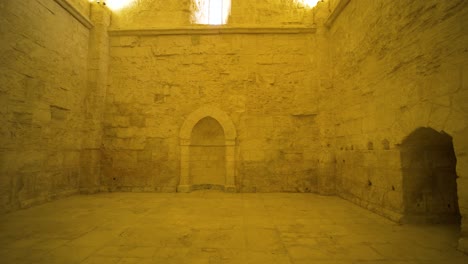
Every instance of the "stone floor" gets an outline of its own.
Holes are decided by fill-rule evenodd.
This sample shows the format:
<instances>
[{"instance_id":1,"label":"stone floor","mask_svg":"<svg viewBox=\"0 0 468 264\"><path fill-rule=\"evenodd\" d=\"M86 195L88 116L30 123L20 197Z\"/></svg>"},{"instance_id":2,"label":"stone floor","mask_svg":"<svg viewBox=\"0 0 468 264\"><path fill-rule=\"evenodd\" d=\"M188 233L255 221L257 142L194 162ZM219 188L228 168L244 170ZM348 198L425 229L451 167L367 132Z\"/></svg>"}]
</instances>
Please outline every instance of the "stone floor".
<instances>
[{"instance_id":1,"label":"stone floor","mask_svg":"<svg viewBox=\"0 0 468 264\"><path fill-rule=\"evenodd\" d=\"M378 263L382 264L399 263L413 264L446 263L468 263L468 256L455 250L458 232L457 226L400 226L337 197L327 197L310 194L232 194L210 191L198 191L190 194L124 193L101 194L90 196L75 196L31 208L0 216L0 263L87 263L105 264L110 263L159 263L163 264L178 263L282 263L334 264L339 263Z\"/></svg>"}]
</instances>

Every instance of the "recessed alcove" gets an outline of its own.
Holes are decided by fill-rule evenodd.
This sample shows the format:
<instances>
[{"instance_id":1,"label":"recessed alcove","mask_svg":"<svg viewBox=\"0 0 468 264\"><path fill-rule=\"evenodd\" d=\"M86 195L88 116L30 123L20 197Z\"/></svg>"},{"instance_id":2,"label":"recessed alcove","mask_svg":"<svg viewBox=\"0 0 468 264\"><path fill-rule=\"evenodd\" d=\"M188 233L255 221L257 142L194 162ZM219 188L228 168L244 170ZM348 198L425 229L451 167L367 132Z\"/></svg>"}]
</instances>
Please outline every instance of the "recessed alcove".
<instances>
[{"instance_id":1,"label":"recessed alcove","mask_svg":"<svg viewBox=\"0 0 468 264\"><path fill-rule=\"evenodd\" d=\"M225 164L226 154L225 138L223 129L217 120L211 117L205 117L198 122L194 127L192 131L190 149L189 148L190 160L190 177L192 180L192 189L223 189L225 184L226 168Z\"/></svg>"},{"instance_id":2,"label":"recessed alcove","mask_svg":"<svg viewBox=\"0 0 468 264\"><path fill-rule=\"evenodd\" d=\"M401 145L401 157L403 184L403 192L404 214L402 221L406 223L460 223L460 215L458 203L457 188L456 158L451 136L443 132L439 132L431 128L421 127L414 131L404 139Z\"/></svg>"},{"instance_id":3,"label":"recessed alcove","mask_svg":"<svg viewBox=\"0 0 468 264\"><path fill-rule=\"evenodd\" d=\"M180 192L187 192L198 189L217 189L235 193L237 189L235 185L235 170L236 130L229 116L224 112L218 108L211 106L204 106L191 113L184 122L180 132L180 149L181 153L180 160L181 171L179 183L177 190Z\"/></svg>"}]
</instances>

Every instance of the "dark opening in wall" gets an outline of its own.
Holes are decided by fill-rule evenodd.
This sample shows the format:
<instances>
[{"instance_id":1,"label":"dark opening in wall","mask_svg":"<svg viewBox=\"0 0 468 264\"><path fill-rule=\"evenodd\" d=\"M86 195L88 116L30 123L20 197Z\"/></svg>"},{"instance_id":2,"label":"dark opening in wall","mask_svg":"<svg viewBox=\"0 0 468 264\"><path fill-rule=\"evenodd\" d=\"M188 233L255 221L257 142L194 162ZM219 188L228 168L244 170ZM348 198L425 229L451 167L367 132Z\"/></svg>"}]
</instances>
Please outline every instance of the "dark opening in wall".
<instances>
[{"instance_id":1,"label":"dark opening in wall","mask_svg":"<svg viewBox=\"0 0 468 264\"><path fill-rule=\"evenodd\" d=\"M421 128L417 129L404 139L401 145L401 159L403 178L403 186L404 216L402 221L408 223L460 223L460 215L458 203L456 177L456 158L452 142L452 137L444 132L438 132L431 128Z\"/></svg>"}]
</instances>

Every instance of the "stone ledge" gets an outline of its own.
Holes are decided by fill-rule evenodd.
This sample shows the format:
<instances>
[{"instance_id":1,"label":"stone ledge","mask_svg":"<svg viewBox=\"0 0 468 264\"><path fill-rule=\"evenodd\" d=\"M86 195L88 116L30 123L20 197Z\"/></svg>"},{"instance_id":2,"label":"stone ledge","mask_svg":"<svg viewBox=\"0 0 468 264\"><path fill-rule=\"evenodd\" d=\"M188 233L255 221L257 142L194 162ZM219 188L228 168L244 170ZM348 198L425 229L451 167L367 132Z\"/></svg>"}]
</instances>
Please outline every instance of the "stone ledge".
<instances>
[{"instance_id":1,"label":"stone ledge","mask_svg":"<svg viewBox=\"0 0 468 264\"><path fill-rule=\"evenodd\" d=\"M393 211L389 209L385 208L381 206L373 205L367 201L364 200L358 197L344 193L338 193L338 195L337 196L354 204L370 211L386 218L396 223L397 223L401 224L403 216L403 214L398 212Z\"/></svg>"},{"instance_id":2,"label":"stone ledge","mask_svg":"<svg viewBox=\"0 0 468 264\"><path fill-rule=\"evenodd\" d=\"M331 13L327 19L325 23L325 26L329 28L333 25L334 22L338 17L351 0L341 0L335 8Z\"/></svg>"},{"instance_id":3,"label":"stone ledge","mask_svg":"<svg viewBox=\"0 0 468 264\"><path fill-rule=\"evenodd\" d=\"M210 35L233 34L312 34L316 32L316 27L290 27L292 26L284 27L231 27L215 26L211 27L207 26L208 27L190 27L168 28L131 29L109 29L109 36L147 36L170 35Z\"/></svg>"},{"instance_id":4,"label":"stone ledge","mask_svg":"<svg viewBox=\"0 0 468 264\"><path fill-rule=\"evenodd\" d=\"M91 21L79 11L72 5L70 4L68 0L53 0L64 9L77 20L84 26L89 29L93 28L93 25Z\"/></svg>"}]
</instances>

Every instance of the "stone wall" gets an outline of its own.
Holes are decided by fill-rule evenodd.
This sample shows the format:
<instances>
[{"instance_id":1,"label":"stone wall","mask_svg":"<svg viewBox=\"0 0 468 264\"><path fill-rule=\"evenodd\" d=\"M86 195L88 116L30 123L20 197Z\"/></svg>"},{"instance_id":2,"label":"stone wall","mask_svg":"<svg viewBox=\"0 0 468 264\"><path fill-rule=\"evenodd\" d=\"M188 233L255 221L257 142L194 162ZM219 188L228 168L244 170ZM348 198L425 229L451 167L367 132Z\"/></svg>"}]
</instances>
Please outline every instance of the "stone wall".
<instances>
[{"instance_id":1,"label":"stone wall","mask_svg":"<svg viewBox=\"0 0 468 264\"><path fill-rule=\"evenodd\" d=\"M244 0L233 1L229 23L235 25L312 25L314 22L314 13L312 9L303 5L299 2L294 0L289 1L279 0L258 0L254 1Z\"/></svg>"},{"instance_id":2,"label":"stone wall","mask_svg":"<svg viewBox=\"0 0 468 264\"><path fill-rule=\"evenodd\" d=\"M317 112L309 106L316 101L319 82L318 63L309 55L312 51L308 44L314 40L314 34L259 34L193 35L188 34L164 36L111 36L109 87L107 97L104 143L105 150L104 169L104 181L107 186L125 190L174 191L179 181L180 167L179 132L186 117L201 106L211 105L220 109L229 115L236 127L238 136L236 161L237 175L236 181L240 191L315 191L317 187L317 159L319 144L319 129L316 121Z\"/></svg>"},{"instance_id":3,"label":"stone wall","mask_svg":"<svg viewBox=\"0 0 468 264\"><path fill-rule=\"evenodd\" d=\"M45 201L58 196L74 193L78 190L80 173L80 156L82 133L84 88L87 84L88 29L79 22L54 1L18 1L9 0L0 2L0 16L2 21L0 28L1 41L0 70L0 158L0 211L7 211Z\"/></svg>"},{"instance_id":4,"label":"stone wall","mask_svg":"<svg viewBox=\"0 0 468 264\"><path fill-rule=\"evenodd\" d=\"M82 142L81 161L81 167L80 190L83 193L92 193L100 191L101 156L105 99L107 91L107 85L109 53L109 44L108 29L111 17L111 12L107 7L94 3L90 5L90 19L93 23L93 27L90 31L89 40L88 65L88 76L86 94L84 101L84 114L85 118L83 126L83 131L85 135Z\"/></svg>"},{"instance_id":5,"label":"stone wall","mask_svg":"<svg viewBox=\"0 0 468 264\"><path fill-rule=\"evenodd\" d=\"M140 0L112 14L104 7L86 0L26 1L7 0L0 3L1 26L0 89L0 211L8 211L72 193L105 190L141 191L175 191L188 185L180 182L182 171L194 174L200 183L221 184L218 178L206 180L202 172L208 168L216 174L225 169L226 179L234 175L235 188L242 192L269 191L312 192L335 194L399 222L408 211L419 213L427 211L419 207L424 177L434 173L433 183L456 178L457 196L450 195L448 206L456 206L456 198L462 218L462 235L459 248L468 252L468 115L467 2L462 0L444 1L435 0L415 1L329 0L310 10L295 1L271 0L234 0L228 25L219 28L200 25L192 28L193 1L162 1ZM224 144L180 138L180 131L190 118L202 114L204 108L212 123L231 128ZM416 137L421 129L443 138L444 145L418 145L410 142L435 141ZM437 213L458 212L456 208L445 208L445 191L431 198ZM59 2L70 3L82 17L81 22L60 6ZM347 3L343 12L327 21L326 17L334 10L340 10ZM445 182L441 185L454 194L454 184ZM208 125L200 131L209 134L214 125ZM90 31L85 25L88 18L94 25ZM216 161L217 167L210 167L210 160ZM424 176L412 179L414 173Z\"/></svg>"},{"instance_id":6,"label":"stone wall","mask_svg":"<svg viewBox=\"0 0 468 264\"><path fill-rule=\"evenodd\" d=\"M86 17L90 17L90 10L91 6L90 4L90 0L66 0L66 2L70 3L73 7L77 9L79 13Z\"/></svg>"},{"instance_id":7,"label":"stone wall","mask_svg":"<svg viewBox=\"0 0 468 264\"><path fill-rule=\"evenodd\" d=\"M398 220L405 210L403 199L400 145L407 136L420 127L428 127L452 135L457 161L459 206L462 216L462 236L466 236L468 221L468 159L466 154L468 149L468 83L467 74L468 64L467 53L468 39L466 34L468 11L468 3L462 0L452 1L406 1L402 0L390 1L352 0L332 26L330 33L330 43L332 47L333 75L333 87L328 92L330 121L327 126L336 137L331 139L336 149L338 189L341 196L372 210ZM459 248L467 250L467 241L462 239Z\"/></svg>"},{"instance_id":8,"label":"stone wall","mask_svg":"<svg viewBox=\"0 0 468 264\"><path fill-rule=\"evenodd\" d=\"M194 22L193 15L194 10L193 1L189 0L167 0L163 1L143 0L139 0L132 3L126 7L113 12L112 23L112 28L144 28L190 26ZM314 13L312 9L308 8L294 0L285 1L283 0L236 0L231 2L231 14L229 18L228 24L236 26L245 25L243 26L262 25L266 26L277 25L312 25L314 22Z\"/></svg>"}]
</instances>

